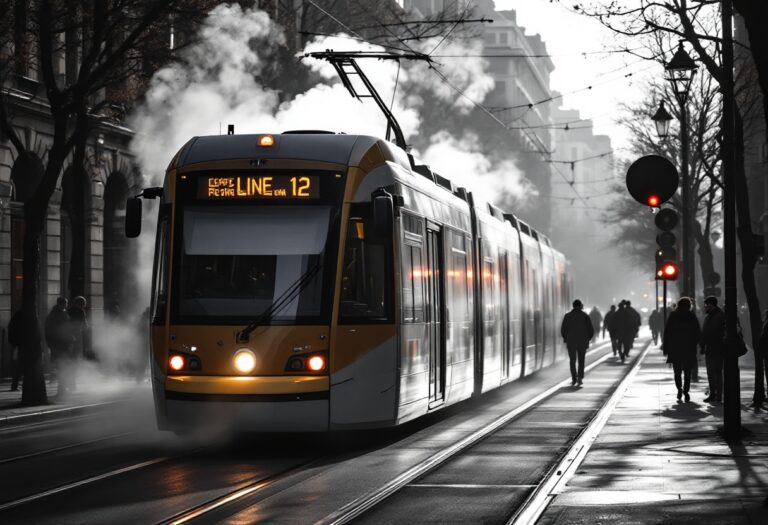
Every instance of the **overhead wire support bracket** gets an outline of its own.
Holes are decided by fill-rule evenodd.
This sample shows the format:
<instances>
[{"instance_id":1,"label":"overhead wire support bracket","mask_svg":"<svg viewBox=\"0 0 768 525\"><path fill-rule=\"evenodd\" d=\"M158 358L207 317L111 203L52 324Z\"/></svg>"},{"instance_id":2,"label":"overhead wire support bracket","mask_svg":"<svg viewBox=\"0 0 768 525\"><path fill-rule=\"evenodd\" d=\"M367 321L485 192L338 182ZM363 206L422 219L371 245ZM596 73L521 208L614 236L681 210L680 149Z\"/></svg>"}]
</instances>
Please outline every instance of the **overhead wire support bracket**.
<instances>
[{"instance_id":1,"label":"overhead wire support bracket","mask_svg":"<svg viewBox=\"0 0 768 525\"><path fill-rule=\"evenodd\" d=\"M360 100L364 98L372 98L384 115L388 124L386 135L386 140L390 141L390 131L394 131L395 143L407 153L408 147L401 128L393 113L381 97L371 82L357 63L355 59L364 58L373 58L381 60L423 60L431 64L432 60L428 55L421 53L403 53L369 52L364 51L356 52L338 52L331 50L320 52L311 52L303 56L328 61L334 68L338 74L343 85L349 92L353 98ZM358 76L368 93L364 94L358 93L350 78L350 74Z\"/></svg>"}]
</instances>

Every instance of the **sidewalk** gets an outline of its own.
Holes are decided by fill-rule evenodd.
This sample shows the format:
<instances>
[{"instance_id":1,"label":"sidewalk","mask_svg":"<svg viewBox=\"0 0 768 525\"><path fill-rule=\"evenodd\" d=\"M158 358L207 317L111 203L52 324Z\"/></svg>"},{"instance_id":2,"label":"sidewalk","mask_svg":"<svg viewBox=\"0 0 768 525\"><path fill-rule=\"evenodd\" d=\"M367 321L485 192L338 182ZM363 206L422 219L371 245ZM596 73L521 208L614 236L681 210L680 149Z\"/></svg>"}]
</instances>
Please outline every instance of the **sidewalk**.
<instances>
[{"instance_id":1,"label":"sidewalk","mask_svg":"<svg viewBox=\"0 0 768 525\"><path fill-rule=\"evenodd\" d=\"M538 522L542 524L594 524L603 523L642 524L702 523L717 524L768 524L768 508L762 505L768 493L768 412L754 413L747 406L752 397L754 374L752 353L740 359L741 373L742 425L749 431L740 443L727 443L717 432L723 421L723 406L703 403L707 384L705 368L700 366L700 381L691 385L691 402L677 402L672 370L665 362L665 358L657 347L652 347L637 374L581 465Z\"/></svg>"},{"instance_id":2,"label":"sidewalk","mask_svg":"<svg viewBox=\"0 0 768 525\"><path fill-rule=\"evenodd\" d=\"M46 387L49 401L48 405L25 407L21 406L21 388L17 391L10 391L11 379L0 380L0 426L23 424L52 419L67 417L100 410L107 410L114 405L140 395L150 388L148 381L144 380L138 383L131 379L106 379L102 377L87 381L79 380L77 390L62 399L56 398L57 386L57 381L46 379Z\"/></svg>"}]
</instances>

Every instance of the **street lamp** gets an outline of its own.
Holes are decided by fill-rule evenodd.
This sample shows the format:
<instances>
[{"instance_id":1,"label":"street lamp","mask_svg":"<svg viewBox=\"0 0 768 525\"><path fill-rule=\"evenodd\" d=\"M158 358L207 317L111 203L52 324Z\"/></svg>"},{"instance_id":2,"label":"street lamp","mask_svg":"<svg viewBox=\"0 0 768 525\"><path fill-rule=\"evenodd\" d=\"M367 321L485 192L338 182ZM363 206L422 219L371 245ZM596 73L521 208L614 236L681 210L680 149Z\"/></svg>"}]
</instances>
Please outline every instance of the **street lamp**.
<instances>
[{"instance_id":1,"label":"street lamp","mask_svg":"<svg viewBox=\"0 0 768 525\"><path fill-rule=\"evenodd\" d=\"M691 243L692 222L693 214L691 210L692 200L690 194L688 151L688 127L686 105L692 83L697 67L694 61L683 48L683 41L680 41L678 49L666 67L668 74L667 80L671 83L675 97L680 107L682 192L681 198L682 206L682 292L684 296L693 297L695 293L695 273L694 258Z\"/></svg>"},{"instance_id":2,"label":"street lamp","mask_svg":"<svg viewBox=\"0 0 768 525\"><path fill-rule=\"evenodd\" d=\"M670 124L671 120L673 120L673 116L666 110L663 99L659 107L655 113L651 118L654 122L659 139L664 139L668 137Z\"/></svg>"}]
</instances>

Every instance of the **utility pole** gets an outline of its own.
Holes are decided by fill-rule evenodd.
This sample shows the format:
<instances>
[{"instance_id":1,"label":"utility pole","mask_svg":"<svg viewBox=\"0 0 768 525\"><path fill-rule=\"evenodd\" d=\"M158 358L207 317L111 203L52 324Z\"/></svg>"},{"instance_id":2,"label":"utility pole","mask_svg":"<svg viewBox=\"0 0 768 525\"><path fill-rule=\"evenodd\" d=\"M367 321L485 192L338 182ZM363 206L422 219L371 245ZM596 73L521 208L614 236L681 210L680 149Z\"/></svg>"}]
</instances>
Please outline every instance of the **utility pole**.
<instances>
[{"instance_id":1,"label":"utility pole","mask_svg":"<svg viewBox=\"0 0 768 525\"><path fill-rule=\"evenodd\" d=\"M736 217L734 159L734 100L733 65L732 0L722 0L722 7L722 76L721 87L723 95L722 143L723 179L724 264L725 268L724 276L726 335L727 339L724 366L724 436L730 440L740 439L741 434L740 376L736 346L737 330L736 246Z\"/></svg>"}]
</instances>

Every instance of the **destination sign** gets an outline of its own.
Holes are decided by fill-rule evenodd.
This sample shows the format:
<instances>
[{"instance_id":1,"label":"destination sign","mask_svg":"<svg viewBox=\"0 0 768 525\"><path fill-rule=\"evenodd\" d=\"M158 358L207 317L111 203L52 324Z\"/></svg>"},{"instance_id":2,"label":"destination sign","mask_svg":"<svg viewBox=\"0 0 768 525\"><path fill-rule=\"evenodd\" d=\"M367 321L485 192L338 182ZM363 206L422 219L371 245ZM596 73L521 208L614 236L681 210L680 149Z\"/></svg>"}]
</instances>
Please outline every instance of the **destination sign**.
<instances>
[{"instance_id":1,"label":"destination sign","mask_svg":"<svg viewBox=\"0 0 768 525\"><path fill-rule=\"evenodd\" d=\"M255 175L241 175L237 176L207 176L198 178L198 199L219 199L223 200L236 199L315 199L320 197L319 180L318 176L309 176L295 175L291 176Z\"/></svg>"}]
</instances>

